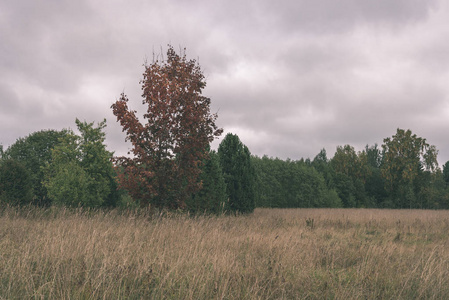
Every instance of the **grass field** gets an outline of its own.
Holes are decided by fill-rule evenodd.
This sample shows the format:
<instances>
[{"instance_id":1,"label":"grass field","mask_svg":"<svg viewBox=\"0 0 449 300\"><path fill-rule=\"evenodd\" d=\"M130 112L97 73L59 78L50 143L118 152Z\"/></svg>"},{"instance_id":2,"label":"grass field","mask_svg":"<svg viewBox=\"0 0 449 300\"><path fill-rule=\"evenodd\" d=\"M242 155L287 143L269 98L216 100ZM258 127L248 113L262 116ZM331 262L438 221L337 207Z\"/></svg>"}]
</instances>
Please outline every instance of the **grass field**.
<instances>
[{"instance_id":1,"label":"grass field","mask_svg":"<svg viewBox=\"0 0 449 300\"><path fill-rule=\"evenodd\" d=\"M3 208L0 213L0 299L416 299L449 299L449 211L346 209L258 209L250 216L194 217L174 214L161 217L156 215L128 213L115 211L101 212L57 209Z\"/></svg>"}]
</instances>

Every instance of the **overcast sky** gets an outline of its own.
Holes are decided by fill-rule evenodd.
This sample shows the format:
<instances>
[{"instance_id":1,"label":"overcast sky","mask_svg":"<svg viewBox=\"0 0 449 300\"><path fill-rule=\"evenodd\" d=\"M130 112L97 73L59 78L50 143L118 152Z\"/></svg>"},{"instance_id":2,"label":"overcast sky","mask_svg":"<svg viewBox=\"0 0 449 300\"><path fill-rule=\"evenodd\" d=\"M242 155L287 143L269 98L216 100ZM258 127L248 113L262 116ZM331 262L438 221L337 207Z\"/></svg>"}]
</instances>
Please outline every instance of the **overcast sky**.
<instances>
[{"instance_id":1,"label":"overcast sky","mask_svg":"<svg viewBox=\"0 0 449 300\"><path fill-rule=\"evenodd\" d=\"M324 147L331 158L338 145L350 144L360 151L367 144L382 143L384 138L393 136L398 128L409 129L438 148L440 165L449 159L449 3L444 0L255 0L199 1L37 0L1 0L0 6L0 143L6 148L18 138L43 129L76 128L75 119L98 122L107 119L107 148L121 155L127 152L124 136L110 108L123 91L129 96L131 108L138 110L142 105L140 84L145 60L152 60L153 53L166 52L168 42L177 49L187 47L187 57L198 59L208 81L204 94L212 99L212 112L219 112L218 125L228 132L236 133L253 154L295 159L313 157Z\"/></svg>"}]
</instances>

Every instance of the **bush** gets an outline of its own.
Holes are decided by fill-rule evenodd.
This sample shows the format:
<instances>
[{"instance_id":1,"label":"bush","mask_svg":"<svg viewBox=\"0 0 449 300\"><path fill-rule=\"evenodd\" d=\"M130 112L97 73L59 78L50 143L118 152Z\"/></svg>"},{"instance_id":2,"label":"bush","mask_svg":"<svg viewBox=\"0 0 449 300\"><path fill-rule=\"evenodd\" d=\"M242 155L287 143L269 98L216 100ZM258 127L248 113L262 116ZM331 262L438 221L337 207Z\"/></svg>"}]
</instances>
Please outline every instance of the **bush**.
<instances>
[{"instance_id":1,"label":"bush","mask_svg":"<svg viewBox=\"0 0 449 300\"><path fill-rule=\"evenodd\" d=\"M24 138L20 138L5 151L3 157L5 159L12 159L21 163L28 170L30 177L30 184L32 188L33 198L33 204L48 206L51 204L51 200L48 196L46 188L41 184L44 179L44 174L42 168L51 161L51 149L53 149L68 132L64 130L60 131L50 130L43 130L41 131L35 132Z\"/></svg>"},{"instance_id":2,"label":"bush","mask_svg":"<svg viewBox=\"0 0 449 300\"><path fill-rule=\"evenodd\" d=\"M9 159L4 161L0 165L0 198L1 202L6 203L13 205L23 205L31 203L33 199L32 186L29 172L23 164L15 160Z\"/></svg>"}]
</instances>

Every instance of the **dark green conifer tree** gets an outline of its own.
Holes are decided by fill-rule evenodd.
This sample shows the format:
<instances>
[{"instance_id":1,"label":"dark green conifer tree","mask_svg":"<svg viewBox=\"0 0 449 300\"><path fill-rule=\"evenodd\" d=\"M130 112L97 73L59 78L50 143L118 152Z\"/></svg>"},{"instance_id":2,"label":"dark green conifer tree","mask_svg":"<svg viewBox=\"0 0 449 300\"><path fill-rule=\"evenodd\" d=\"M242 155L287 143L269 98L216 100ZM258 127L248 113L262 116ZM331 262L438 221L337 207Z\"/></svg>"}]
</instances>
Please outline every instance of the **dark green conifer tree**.
<instances>
[{"instance_id":1,"label":"dark green conifer tree","mask_svg":"<svg viewBox=\"0 0 449 300\"><path fill-rule=\"evenodd\" d=\"M443 166L443 170L442 172L443 178L447 185L448 183L449 185L449 161L447 161Z\"/></svg>"},{"instance_id":2,"label":"dark green conifer tree","mask_svg":"<svg viewBox=\"0 0 449 300\"><path fill-rule=\"evenodd\" d=\"M186 200L187 209L193 213L210 213L219 214L224 212L225 203L227 202L226 186L219 160L218 154L214 151L209 151L209 158L203 162L202 171L199 177L202 185L201 189Z\"/></svg>"},{"instance_id":3,"label":"dark green conifer tree","mask_svg":"<svg viewBox=\"0 0 449 300\"><path fill-rule=\"evenodd\" d=\"M219 146L218 153L226 184L227 194L229 198L226 209L231 212L250 213L254 211L255 205L255 172L251 160L251 155L248 149L240 140L238 136L230 133L229 132Z\"/></svg>"}]
</instances>

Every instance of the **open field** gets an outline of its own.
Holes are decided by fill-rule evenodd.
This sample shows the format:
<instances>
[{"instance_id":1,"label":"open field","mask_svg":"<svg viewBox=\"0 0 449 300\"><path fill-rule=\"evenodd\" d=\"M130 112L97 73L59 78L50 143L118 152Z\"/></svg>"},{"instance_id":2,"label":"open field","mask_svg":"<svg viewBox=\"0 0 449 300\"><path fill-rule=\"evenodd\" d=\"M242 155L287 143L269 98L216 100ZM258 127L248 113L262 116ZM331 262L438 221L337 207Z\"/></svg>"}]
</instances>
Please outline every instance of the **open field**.
<instances>
[{"instance_id":1,"label":"open field","mask_svg":"<svg viewBox=\"0 0 449 300\"><path fill-rule=\"evenodd\" d=\"M113 211L109 212L71 211L60 209L47 210L3 208L0 213L0 299L160 299L344 299L449 299L449 211L342 209L257 209L253 215L245 216L202 217L190 218L181 214L162 217Z\"/></svg>"}]
</instances>

